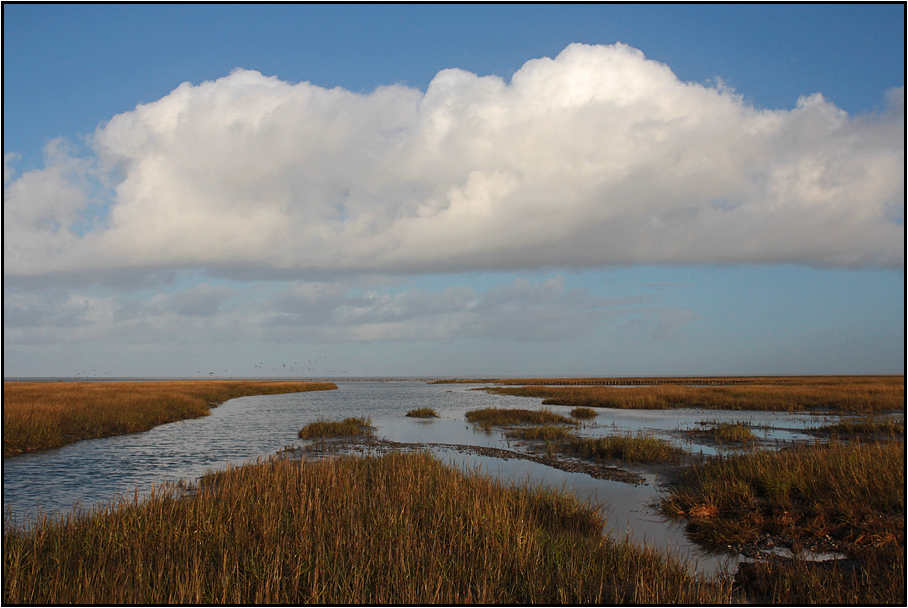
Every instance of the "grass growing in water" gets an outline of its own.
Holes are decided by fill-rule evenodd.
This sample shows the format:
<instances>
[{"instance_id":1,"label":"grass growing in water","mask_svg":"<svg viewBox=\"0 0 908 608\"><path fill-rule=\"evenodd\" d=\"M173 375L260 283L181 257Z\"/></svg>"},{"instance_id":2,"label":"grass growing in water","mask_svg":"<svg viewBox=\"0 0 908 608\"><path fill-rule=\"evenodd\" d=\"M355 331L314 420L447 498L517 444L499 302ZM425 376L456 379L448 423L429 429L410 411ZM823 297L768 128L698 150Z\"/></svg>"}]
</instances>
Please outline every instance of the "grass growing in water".
<instances>
[{"instance_id":1,"label":"grass growing in water","mask_svg":"<svg viewBox=\"0 0 908 608\"><path fill-rule=\"evenodd\" d=\"M614 459L632 463L661 463L678 461L684 453L681 449L674 446L667 442L643 433L618 435L599 438L573 437L567 444L567 451L584 458L595 459Z\"/></svg>"},{"instance_id":2,"label":"grass growing in water","mask_svg":"<svg viewBox=\"0 0 908 608\"><path fill-rule=\"evenodd\" d=\"M187 381L125 382L3 382L3 456L57 447L81 440L144 431L164 423L209 415L211 407L233 398L244 396L337 389L334 383L266 381L224 381L191 380Z\"/></svg>"},{"instance_id":3,"label":"grass growing in water","mask_svg":"<svg viewBox=\"0 0 908 608\"><path fill-rule=\"evenodd\" d=\"M411 410L405 415L409 417L424 418L435 418L439 417L437 413L431 408L425 407Z\"/></svg>"},{"instance_id":4,"label":"grass growing in water","mask_svg":"<svg viewBox=\"0 0 908 608\"><path fill-rule=\"evenodd\" d=\"M532 410L513 408L509 409L497 408L485 408L466 412L466 420L485 426L497 426L523 424L547 424L558 423L576 425L575 421L555 413L547 409L537 410Z\"/></svg>"},{"instance_id":5,"label":"grass growing in water","mask_svg":"<svg viewBox=\"0 0 908 608\"><path fill-rule=\"evenodd\" d=\"M902 410L905 406L905 391L904 376L892 377L832 377L828 379L807 378L803 379L793 378L786 382L767 380L765 384L751 384L728 386L704 386L666 385L622 387L596 386L579 386L557 387L550 386L494 387L483 389L491 393L544 398L543 404L628 409L656 409L693 408L774 411L830 410L835 411L877 411Z\"/></svg>"},{"instance_id":6,"label":"grass growing in water","mask_svg":"<svg viewBox=\"0 0 908 608\"><path fill-rule=\"evenodd\" d=\"M721 443L747 443L755 441L756 437L747 423L741 422L725 423L713 421L702 421L698 424L702 426L712 427L697 433L704 433L715 441Z\"/></svg>"},{"instance_id":7,"label":"grass growing in water","mask_svg":"<svg viewBox=\"0 0 908 608\"><path fill-rule=\"evenodd\" d=\"M681 481L660 504L662 512L671 517L688 520L687 530L695 541L718 548L730 542L752 542L764 533L805 542L821 542L828 537L844 545L846 554L859 561L859 568L850 570L826 568L800 560L784 563L753 565L754 582L745 581L745 592L754 595L757 603L787 604L824 603L844 605L875 604L903 604L905 589L905 515L904 444L899 441L805 446L776 452L767 450L715 458L691 466L682 474Z\"/></svg>"},{"instance_id":8,"label":"grass growing in water","mask_svg":"<svg viewBox=\"0 0 908 608\"><path fill-rule=\"evenodd\" d=\"M348 436L365 435L372 435L371 421L363 418L350 417L340 421L332 421L321 419L308 424L298 431L298 436L303 439Z\"/></svg>"},{"instance_id":9,"label":"grass growing in water","mask_svg":"<svg viewBox=\"0 0 908 608\"><path fill-rule=\"evenodd\" d=\"M740 542L752 541L761 533L779 534L792 538L819 538L826 534L859 544L895 542L900 532L890 527L891 518L878 518L878 514L905 516L904 444L897 442L816 445L777 451L762 450L751 453L717 457L689 467L682 473L681 482L662 503L662 512L675 517L697 519L691 531L698 541L707 543ZM695 517L698 512L709 517Z\"/></svg>"},{"instance_id":10,"label":"grass growing in water","mask_svg":"<svg viewBox=\"0 0 908 608\"><path fill-rule=\"evenodd\" d=\"M548 425L538 427L520 428L514 429L505 433L510 437L531 440L548 440L568 438L574 436L569 429L562 426L554 426Z\"/></svg>"},{"instance_id":11,"label":"grass growing in water","mask_svg":"<svg viewBox=\"0 0 908 608\"><path fill-rule=\"evenodd\" d=\"M578 407L572 409L570 413L570 417L577 419L583 419L583 420L595 418L599 414L594 409L586 407Z\"/></svg>"},{"instance_id":12,"label":"grass growing in water","mask_svg":"<svg viewBox=\"0 0 908 608\"><path fill-rule=\"evenodd\" d=\"M843 421L838 423L817 428L816 430L824 433L828 433L832 435L848 435L852 436L871 435L880 435L884 436L899 435L905 435L905 424L887 420L870 420L850 421Z\"/></svg>"},{"instance_id":13,"label":"grass growing in water","mask_svg":"<svg viewBox=\"0 0 908 608\"><path fill-rule=\"evenodd\" d=\"M203 480L199 493L181 499L165 488L141 503L125 503L102 513L41 522L32 532L13 530L4 533L4 603L59 604L250 604L579 604L648 603L716 604L730 601L729 584L691 576L683 564L625 540L617 543L601 536L602 522L596 512L561 494L550 490L504 487L488 478L449 467L427 454L393 454L381 457L343 458L303 463L276 459L232 469Z\"/></svg>"}]
</instances>

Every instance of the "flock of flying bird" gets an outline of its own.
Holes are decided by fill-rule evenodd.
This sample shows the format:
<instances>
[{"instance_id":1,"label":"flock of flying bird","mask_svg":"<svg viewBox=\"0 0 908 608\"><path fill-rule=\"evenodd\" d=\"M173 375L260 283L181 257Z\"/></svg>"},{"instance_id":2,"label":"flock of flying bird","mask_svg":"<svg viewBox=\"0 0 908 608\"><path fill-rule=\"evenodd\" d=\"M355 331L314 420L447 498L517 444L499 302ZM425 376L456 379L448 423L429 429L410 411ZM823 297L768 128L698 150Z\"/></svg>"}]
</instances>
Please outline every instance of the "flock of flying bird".
<instances>
[{"instance_id":1,"label":"flock of flying bird","mask_svg":"<svg viewBox=\"0 0 908 608\"><path fill-rule=\"evenodd\" d=\"M302 361L296 361L289 365L283 362L280 367L270 367L271 371L295 373L301 371ZM311 372L317 371L315 367L326 356L320 356L313 359L307 359L308 371ZM98 376L96 368L88 372L79 372L75 374L75 378L88 378L89 376L96 377ZM209 371L208 376L214 378L220 378L221 376L217 371ZM261 361L253 367L257 369L265 369L265 363ZM335 374L335 370L331 370L326 373L330 375ZM226 368L223 373L226 375L228 371ZM340 371L341 374L346 374L346 371ZM110 375L106 371L104 375ZM201 374L200 370L195 373Z\"/></svg>"}]
</instances>

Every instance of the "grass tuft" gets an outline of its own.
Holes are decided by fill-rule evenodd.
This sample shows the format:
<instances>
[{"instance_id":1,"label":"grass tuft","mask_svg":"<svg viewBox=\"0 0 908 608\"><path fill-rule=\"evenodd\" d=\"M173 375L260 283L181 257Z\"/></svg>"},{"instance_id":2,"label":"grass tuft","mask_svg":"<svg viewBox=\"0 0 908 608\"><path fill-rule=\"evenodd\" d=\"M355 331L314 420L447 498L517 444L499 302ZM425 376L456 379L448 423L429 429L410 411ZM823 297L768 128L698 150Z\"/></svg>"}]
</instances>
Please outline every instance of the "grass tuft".
<instances>
[{"instance_id":1,"label":"grass tuft","mask_svg":"<svg viewBox=\"0 0 908 608\"><path fill-rule=\"evenodd\" d=\"M596 410L587 407L578 407L572 409L570 413L570 417L577 419L583 419L583 420L595 418L598 414Z\"/></svg>"},{"instance_id":2,"label":"grass tuft","mask_svg":"<svg viewBox=\"0 0 908 608\"><path fill-rule=\"evenodd\" d=\"M685 452L665 441L643 433L618 435L599 438L574 437L570 440L567 447L568 452L589 459L613 459L633 463L662 463L679 461Z\"/></svg>"},{"instance_id":3,"label":"grass tuft","mask_svg":"<svg viewBox=\"0 0 908 608\"><path fill-rule=\"evenodd\" d=\"M491 408L467 411L466 416L468 421L486 426L498 426L524 424L550 424L555 423L577 425L575 421L546 409L539 410Z\"/></svg>"},{"instance_id":4,"label":"grass tuft","mask_svg":"<svg viewBox=\"0 0 908 608\"><path fill-rule=\"evenodd\" d=\"M554 426L548 425L539 427L517 428L507 432L506 436L528 440L552 440L573 437L571 430L562 426Z\"/></svg>"},{"instance_id":5,"label":"grass tuft","mask_svg":"<svg viewBox=\"0 0 908 608\"><path fill-rule=\"evenodd\" d=\"M303 439L334 437L365 435L372 435L371 421L367 419L361 418L350 417L340 421L332 421L321 419L308 424L298 431L298 436Z\"/></svg>"},{"instance_id":6,"label":"grass tuft","mask_svg":"<svg viewBox=\"0 0 908 608\"><path fill-rule=\"evenodd\" d=\"M757 440L750 427L746 422L734 422L728 423L705 420L698 423L702 426L709 427L705 431L697 432L696 434L703 433L715 441L721 443L749 443Z\"/></svg>"},{"instance_id":7,"label":"grass tuft","mask_svg":"<svg viewBox=\"0 0 908 608\"><path fill-rule=\"evenodd\" d=\"M409 417L424 418L435 418L439 417L435 410L427 407L424 407L411 410L405 415Z\"/></svg>"},{"instance_id":8,"label":"grass tuft","mask_svg":"<svg viewBox=\"0 0 908 608\"><path fill-rule=\"evenodd\" d=\"M817 428L816 430L823 433L827 433L831 435L862 436L871 435L886 436L905 435L905 424L887 420L866 419L857 421L843 421L838 423Z\"/></svg>"}]
</instances>

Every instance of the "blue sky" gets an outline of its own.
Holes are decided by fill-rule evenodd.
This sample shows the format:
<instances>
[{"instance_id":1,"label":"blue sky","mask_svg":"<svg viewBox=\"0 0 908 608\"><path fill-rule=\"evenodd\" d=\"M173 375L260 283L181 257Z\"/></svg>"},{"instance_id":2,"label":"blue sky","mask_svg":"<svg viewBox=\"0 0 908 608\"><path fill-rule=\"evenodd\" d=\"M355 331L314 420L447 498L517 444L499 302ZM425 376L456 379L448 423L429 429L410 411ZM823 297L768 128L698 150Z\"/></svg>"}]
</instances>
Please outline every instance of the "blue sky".
<instances>
[{"instance_id":1,"label":"blue sky","mask_svg":"<svg viewBox=\"0 0 908 608\"><path fill-rule=\"evenodd\" d=\"M904 373L904 5L168 5L4 5L4 376L464 376Z\"/></svg>"}]
</instances>

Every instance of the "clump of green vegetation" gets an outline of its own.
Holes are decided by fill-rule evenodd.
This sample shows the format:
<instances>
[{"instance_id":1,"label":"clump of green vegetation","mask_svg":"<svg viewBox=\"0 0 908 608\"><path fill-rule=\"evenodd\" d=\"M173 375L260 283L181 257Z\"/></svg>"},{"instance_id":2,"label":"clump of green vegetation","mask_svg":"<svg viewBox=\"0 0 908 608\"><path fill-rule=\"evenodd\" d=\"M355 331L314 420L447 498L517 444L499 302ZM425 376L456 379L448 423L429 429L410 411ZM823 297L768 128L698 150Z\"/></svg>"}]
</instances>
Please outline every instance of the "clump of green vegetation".
<instances>
[{"instance_id":1,"label":"clump of green vegetation","mask_svg":"<svg viewBox=\"0 0 908 608\"><path fill-rule=\"evenodd\" d=\"M687 565L653 549L603 537L600 512L553 490L502 485L485 476L449 467L429 454L394 454L378 457L345 457L306 462L271 459L203 478L199 492L183 497L171 487L160 489L149 498L62 520L43 519L31 530L3 529L3 604L262 604L549 605L572 604L721 604L731 600L730 583L692 575Z\"/></svg>"},{"instance_id":2,"label":"clump of green vegetation","mask_svg":"<svg viewBox=\"0 0 908 608\"><path fill-rule=\"evenodd\" d=\"M466 416L468 421L485 426L496 426L526 424L549 424L556 423L576 425L577 422L546 409L539 410L490 408L467 411Z\"/></svg>"},{"instance_id":3,"label":"clump of green vegetation","mask_svg":"<svg viewBox=\"0 0 908 608\"><path fill-rule=\"evenodd\" d=\"M718 549L729 543L749 543L766 534L823 548L824 539L835 539L835 548L860 563L858 568L849 570L824 567L797 559L785 563L757 565L747 571L752 580L739 581L746 596L751 596L756 603L805 604L902 604L905 591L905 516L904 443L895 441L861 444L820 444L777 451L763 450L751 453L717 457L688 467L668 496L660 501L661 512L670 517L687 521L687 530L693 540Z\"/></svg>"},{"instance_id":4,"label":"clump of green vegetation","mask_svg":"<svg viewBox=\"0 0 908 608\"><path fill-rule=\"evenodd\" d=\"M568 451L583 458L596 459L613 459L636 463L661 463L678 461L685 452L665 441L643 433L629 434L617 435L600 438L575 437L570 440L567 446Z\"/></svg>"},{"instance_id":5,"label":"clump of green vegetation","mask_svg":"<svg viewBox=\"0 0 908 608\"><path fill-rule=\"evenodd\" d=\"M512 437L529 440L551 440L572 437L573 435L569 429L562 426L558 426L546 425L546 426L522 428L514 429L506 433L510 437Z\"/></svg>"},{"instance_id":6,"label":"clump of green vegetation","mask_svg":"<svg viewBox=\"0 0 908 608\"><path fill-rule=\"evenodd\" d=\"M867 435L878 435L882 436L899 435L905 435L905 424L887 420L880 420L866 419L857 421L843 421L838 423L817 428L817 431L834 435L858 436Z\"/></svg>"},{"instance_id":7,"label":"clump of green vegetation","mask_svg":"<svg viewBox=\"0 0 908 608\"><path fill-rule=\"evenodd\" d=\"M330 421L322 419L316 421L308 424L298 432L298 436L303 439L347 436L366 435L372 435L371 421L363 418L350 417L340 421Z\"/></svg>"},{"instance_id":8,"label":"clump of green vegetation","mask_svg":"<svg viewBox=\"0 0 908 608\"><path fill-rule=\"evenodd\" d=\"M751 453L717 457L689 467L682 474L680 483L661 504L663 512L674 517L691 519L696 523L689 529L695 539L706 544L721 544L727 542L750 542L764 532L792 538L819 538L826 534L855 542L895 542L899 533L890 517L879 518L879 514L905 519L904 446L901 442L879 442L867 444L832 444L801 447L778 451L763 450Z\"/></svg>"},{"instance_id":9,"label":"clump of green vegetation","mask_svg":"<svg viewBox=\"0 0 908 608\"><path fill-rule=\"evenodd\" d=\"M727 423L712 421L701 421L699 425L709 427L704 431L697 432L697 434L705 433L709 437L715 441L721 443L747 443L755 441L756 437L747 423L743 422L737 422Z\"/></svg>"},{"instance_id":10,"label":"clump of green vegetation","mask_svg":"<svg viewBox=\"0 0 908 608\"><path fill-rule=\"evenodd\" d=\"M439 417L437 413L432 408L424 407L411 410L405 415L409 417L424 418L435 418Z\"/></svg>"},{"instance_id":11,"label":"clump of green vegetation","mask_svg":"<svg viewBox=\"0 0 908 608\"><path fill-rule=\"evenodd\" d=\"M594 418L598 415L597 411L591 408L585 407L578 407L571 410L570 415L572 418L585 420Z\"/></svg>"}]
</instances>

